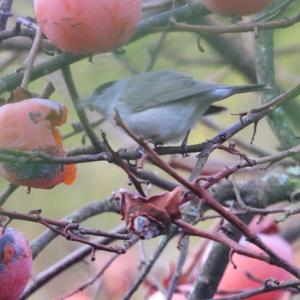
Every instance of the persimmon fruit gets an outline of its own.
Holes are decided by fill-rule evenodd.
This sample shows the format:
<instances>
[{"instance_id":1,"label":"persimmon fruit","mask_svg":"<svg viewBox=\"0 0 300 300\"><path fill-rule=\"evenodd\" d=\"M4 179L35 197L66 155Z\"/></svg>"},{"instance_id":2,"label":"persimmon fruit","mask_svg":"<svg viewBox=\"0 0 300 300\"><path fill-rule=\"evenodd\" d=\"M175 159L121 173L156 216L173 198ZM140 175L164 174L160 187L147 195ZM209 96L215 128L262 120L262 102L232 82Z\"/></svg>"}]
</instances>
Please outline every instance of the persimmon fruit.
<instances>
[{"instance_id":1,"label":"persimmon fruit","mask_svg":"<svg viewBox=\"0 0 300 300\"><path fill-rule=\"evenodd\" d=\"M81 54L90 54L107 52L118 48L126 43L135 31L138 22L141 15L142 5L142 0L128 0L124 1L116 0L46 0L34 0L35 12L40 28L47 38L54 43L57 47L66 51Z\"/></svg>"},{"instance_id":2,"label":"persimmon fruit","mask_svg":"<svg viewBox=\"0 0 300 300\"><path fill-rule=\"evenodd\" d=\"M219 285L218 290L223 290L227 292L243 291L260 287L264 284L248 277L247 273L252 275L256 279L260 280L263 282L270 278L274 278L280 281L292 280L292 275L283 269L259 260L236 254L234 254L232 258L237 267L236 270L231 263L227 267ZM267 235L265 234L260 234L258 235L266 245L281 257L287 261L292 262L293 258L292 249L290 245L282 238L276 234ZM246 298L250 300L280 300L287 293L283 290L278 290L276 291L269 292ZM254 245L243 239L242 244L255 251L262 251Z\"/></svg>"},{"instance_id":3,"label":"persimmon fruit","mask_svg":"<svg viewBox=\"0 0 300 300\"><path fill-rule=\"evenodd\" d=\"M32 270L32 255L30 247L24 235L19 231L15 229L11 228L6 228L4 232L0 231L0 300L18 300L20 297L26 285L30 278Z\"/></svg>"},{"instance_id":4,"label":"persimmon fruit","mask_svg":"<svg viewBox=\"0 0 300 300\"><path fill-rule=\"evenodd\" d=\"M49 99L31 98L19 102L6 104L0 107L0 126L3 130L0 131L0 149L4 150L33 151L38 151L43 153L60 157L65 157L66 153L63 148L62 139L57 127L65 123L67 118L67 107ZM16 162L0 162L0 173L9 181L14 184L37 188L49 189L62 182L68 185L72 184L76 177L76 165L64 165L57 163L34 163L29 160L20 162L16 158Z\"/></svg>"}]
</instances>

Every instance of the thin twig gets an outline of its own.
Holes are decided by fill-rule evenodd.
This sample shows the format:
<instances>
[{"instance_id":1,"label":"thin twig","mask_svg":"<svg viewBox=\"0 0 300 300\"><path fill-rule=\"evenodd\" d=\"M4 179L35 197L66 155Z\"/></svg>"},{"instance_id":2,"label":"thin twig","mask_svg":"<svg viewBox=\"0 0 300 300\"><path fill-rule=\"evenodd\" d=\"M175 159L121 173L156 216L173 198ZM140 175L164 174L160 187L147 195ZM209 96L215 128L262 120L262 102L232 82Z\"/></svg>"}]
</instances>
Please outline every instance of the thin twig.
<instances>
[{"instance_id":1,"label":"thin twig","mask_svg":"<svg viewBox=\"0 0 300 300\"><path fill-rule=\"evenodd\" d=\"M267 151L261 147L259 147L253 144L250 144L238 138L234 138L231 140L235 142L234 143L243 149L247 151L256 155L261 156L259 157L270 155L270 152ZM202 119L201 122L210 128L218 132L222 131L223 129L220 125L211 118L207 117L206 117Z\"/></svg>"},{"instance_id":2,"label":"thin twig","mask_svg":"<svg viewBox=\"0 0 300 300\"><path fill-rule=\"evenodd\" d=\"M111 198L109 198L99 201L90 202L85 206L65 217L61 221L72 223L80 223L89 218L93 216L98 215L105 212L119 212L120 210L119 204ZM51 230L47 230L30 242L30 244L32 251L34 260L40 253L58 234Z\"/></svg>"},{"instance_id":3,"label":"thin twig","mask_svg":"<svg viewBox=\"0 0 300 300\"><path fill-rule=\"evenodd\" d=\"M296 288L298 291L300 288L300 281L296 280L284 282L276 283L270 283L256 289L252 289L241 293L237 293L236 295L228 295L225 297L218 297L219 300L234 300L247 299L250 297L263 294L263 293L268 292L279 290L292 288ZM213 300L212 297L211 299L207 299L209 300Z\"/></svg>"},{"instance_id":4,"label":"thin twig","mask_svg":"<svg viewBox=\"0 0 300 300\"><path fill-rule=\"evenodd\" d=\"M36 33L32 46L29 53L24 62L25 70L22 82L21 83L21 87L26 90L30 81L30 79L34 63L35 60L39 50L42 39L42 35L43 35L41 30L40 27L38 27Z\"/></svg>"},{"instance_id":5,"label":"thin twig","mask_svg":"<svg viewBox=\"0 0 300 300\"><path fill-rule=\"evenodd\" d=\"M206 205L207 205L224 217L228 221L234 225L245 235L248 240L254 244L267 253L270 257L270 263L281 267L297 277L300 277L300 270L289 262L284 259L280 257L270 248L254 233L249 229L247 225L243 222L233 213L227 210L203 187L192 182L189 182L176 172L158 156L156 152L150 147L148 143L134 135L134 133L127 128L123 122L119 115L116 116L117 125L124 129L127 134L141 146L144 148L153 164L159 167L185 187L199 198L204 200ZM281 98L276 101L283 101Z\"/></svg>"},{"instance_id":6,"label":"thin twig","mask_svg":"<svg viewBox=\"0 0 300 300\"><path fill-rule=\"evenodd\" d=\"M93 253L93 248L89 246L85 245L70 253L64 257L60 260L53 264L48 268L35 276L34 282L27 287L22 296L19 300L25 300L35 292L46 284L51 280L74 265L80 262L89 255ZM104 245L113 242L113 238L100 238L96 240L96 241ZM124 226L120 226L111 232L113 233L117 233L121 234L127 231Z\"/></svg>"},{"instance_id":7,"label":"thin twig","mask_svg":"<svg viewBox=\"0 0 300 300\"><path fill-rule=\"evenodd\" d=\"M12 3L13 5L13 0L2 0L0 7L0 31L4 31L6 28L7 22L9 17L12 16L11 11Z\"/></svg>"},{"instance_id":8,"label":"thin twig","mask_svg":"<svg viewBox=\"0 0 300 300\"><path fill-rule=\"evenodd\" d=\"M184 236L182 240L180 242L180 253L179 258L177 261L177 263L176 268L171 280L166 296L166 300L172 300L173 295L176 289L178 283L180 279L183 268L188 254L189 237L188 236Z\"/></svg>"},{"instance_id":9,"label":"thin twig","mask_svg":"<svg viewBox=\"0 0 300 300\"><path fill-rule=\"evenodd\" d=\"M1 192L0 197L0 206L1 208L12 194L19 186L12 184L8 184L6 188Z\"/></svg>"},{"instance_id":10,"label":"thin twig","mask_svg":"<svg viewBox=\"0 0 300 300\"><path fill-rule=\"evenodd\" d=\"M250 23L218 26L202 25L194 25L179 23L172 18L169 25L163 28L161 27L156 29L156 32L165 31L169 32L176 31L180 31L197 33L214 34L234 33L243 32L251 32L259 30L263 30L284 28L292 26L300 21L300 13L292 17L288 17L277 20L265 22Z\"/></svg>"},{"instance_id":11,"label":"thin twig","mask_svg":"<svg viewBox=\"0 0 300 300\"><path fill-rule=\"evenodd\" d=\"M94 277L82 284L77 288L73 291L69 293L63 297L57 300L63 300L70 297L83 290L92 285L102 277L102 276L105 272L111 265L120 255L121 254L114 254L105 264L98 272ZM128 240L125 246L124 245L124 250L126 251L132 247L138 240L139 238L136 236L134 236L129 242Z\"/></svg>"},{"instance_id":12,"label":"thin twig","mask_svg":"<svg viewBox=\"0 0 300 300\"><path fill-rule=\"evenodd\" d=\"M72 100L79 119L81 123L85 130L85 131L91 142L97 151L101 152L103 149L103 145L102 145L89 122L89 120L84 110L80 109L78 105L80 101L80 98L77 91L72 75L71 70L69 66L66 66L62 67L62 73L68 90Z\"/></svg>"},{"instance_id":13,"label":"thin twig","mask_svg":"<svg viewBox=\"0 0 300 300\"><path fill-rule=\"evenodd\" d=\"M171 233L167 236L163 237L163 238L160 244L151 258L148 262L144 267L139 276L134 283L130 288L125 294L122 299L123 300L129 300L137 290L143 282L148 274L151 270L154 265L171 239L175 233Z\"/></svg>"}]
</instances>

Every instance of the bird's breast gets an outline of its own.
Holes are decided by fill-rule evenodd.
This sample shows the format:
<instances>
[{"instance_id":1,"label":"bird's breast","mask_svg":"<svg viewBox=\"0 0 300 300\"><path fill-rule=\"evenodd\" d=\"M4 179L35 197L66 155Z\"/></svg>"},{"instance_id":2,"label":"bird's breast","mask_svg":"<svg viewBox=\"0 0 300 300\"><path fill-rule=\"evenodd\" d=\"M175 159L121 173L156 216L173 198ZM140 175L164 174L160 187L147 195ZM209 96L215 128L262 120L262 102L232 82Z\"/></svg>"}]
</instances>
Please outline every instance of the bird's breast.
<instances>
[{"instance_id":1,"label":"bird's breast","mask_svg":"<svg viewBox=\"0 0 300 300\"><path fill-rule=\"evenodd\" d=\"M183 138L187 131L193 127L199 116L199 111L197 103L193 102L180 102L170 104L157 106L140 112L131 114L129 118L125 122L130 129L138 135L155 143L165 143Z\"/></svg>"}]
</instances>

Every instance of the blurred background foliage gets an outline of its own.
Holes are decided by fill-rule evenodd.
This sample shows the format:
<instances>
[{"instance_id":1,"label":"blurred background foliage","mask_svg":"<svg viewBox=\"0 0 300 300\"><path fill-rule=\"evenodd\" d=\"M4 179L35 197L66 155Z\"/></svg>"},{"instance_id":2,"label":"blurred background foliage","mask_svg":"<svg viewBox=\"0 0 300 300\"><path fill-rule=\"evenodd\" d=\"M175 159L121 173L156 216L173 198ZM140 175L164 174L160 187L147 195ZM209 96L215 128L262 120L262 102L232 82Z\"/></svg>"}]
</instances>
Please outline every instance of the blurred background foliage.
<instances>
[{"instance_id":1,"label":"blurred background foliage","mask_svg":"<svg viewBox=\"0 0 300 300\"><path fill-rule=\"evenodd\" d=\"M70 187L60 185L51 190L41 190L33 189L29 195L26 188L22 187L16 191L5 205L5 209L26 212L32 209L41 208L44 216L57 219L78 209L91 201L103 199L120 187L128 187L126 175L119 169L114 166L104 162L98 162L78 165L78 180ZM197 46L197 35L185 33L168 33L162 50L154 66L154 71L167 68L192 74L195 78L231 84L242 84L247 82L246 78L232 67L225 64L221 56L206 43L204 39L199 40L205 52L200 52ZM139 72L144 71L150 61L149 52L155 45L162 34L153 34L125 47L123 54L103 54L94 56L91 61L86 59L72 65L72 69L78 90L83 100L91 93L93 89L102 83L130 76L130 69ZM286 90L299 81L299 53L300 49L299 36L299 24L286 29L276 30L275 36L276 62L276 75L279 85ZM31 297L32 300L51 299L56 295L62 294L89 275L89 267L84 262L64 273ZM40 91L46 81L52 81L57 89L52 98L66 105L69 111L68 124L60 128L64 134L72 130L72 122L78 122L76 115L67 92L60 71L30 83L30 91ZM221 104L229 110L213 118L222 128L236 121L238 117L230 114L250 109L259 106L260 95L235 95ZM70 250L76 248L78 244L58 238L47 247L34 263L34 275L67 254ZM278 145L277 141L265 120L261 122L254 142L267 150L275 150ZM125 145L132 145L131 141L117 129L106 123L100 128L106 132L115 149ZM120 217L109 214L105 214L91 219L85 223L89 226L105 229L111 228L120 223ZM33 16L33 0L15 0L13 6L14 17L23 16ZM42 226L31 223L14 221L12 225L22 230L30 240L46 229ZM192 132L190 138L191 143L199 142L214 136L216 132L200 124ZM246 49L245 55L254 56L254 48L253 33L234 35ZM20 67L27 52L22 52L19 58L15 63L0 70L2 77ZM66 148L71 149L80 146L82 142L82 135L78 135L65 141ZM245 141L250 142L253 128L248 128L238 136ZM300 4L297 0L286 14L292 14L296 8L299 12ZM0 54L0 62L10 54L9 50L2 50ZM37 62L49 59L45 54L41 54L38 58ZM100 116L92 112L89 117L94 121ZM4 179L0 179L2 190L7 184ZM226 18L216 17L220 21L228 22ZM170 256L176 255L178 251L171 251ZM294 128L300 124L292 120ZM294 115L299 119L299 114L297 110ZM156 190L150 187L149 194ZM224 165L228 164L223 155ZM100 135L100 129L95 130ZM14 23L13 17L9 22ZM152 245L155 241L146 245ZM101 252L99 256L101 261Z\"/></svg>"}]
</instances>

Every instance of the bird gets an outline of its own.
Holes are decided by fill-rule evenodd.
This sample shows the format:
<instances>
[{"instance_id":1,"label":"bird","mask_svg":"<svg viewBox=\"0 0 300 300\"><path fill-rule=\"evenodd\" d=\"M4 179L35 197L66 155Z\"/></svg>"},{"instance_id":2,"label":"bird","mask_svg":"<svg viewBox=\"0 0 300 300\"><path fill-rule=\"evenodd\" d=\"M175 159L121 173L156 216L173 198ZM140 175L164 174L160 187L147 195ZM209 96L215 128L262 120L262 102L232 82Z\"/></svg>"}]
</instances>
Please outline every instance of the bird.
<instances>
[{"instance_id":1,"label":"bird","mask_svg":"<svg viewBox=\"0 0 300 300\"><path fill-rule=\"evenodd\" d=\"M108 120L114 123L114 119L117 113L121 118L125 125L135 134L156 145L170 143L174 142L185 137L197 122L206 114L220 111L223 108L211 104L229 97L235 94L251 92L264 90L267 87L263 84L255 84L235 86L227 85L223 85L208 81L196 80L192 76L171 70L162 70L142 73L128 78L116 81L108 82L96 88L91 94L84 105L100 113Z\"/></svg>"}]
</instances>

